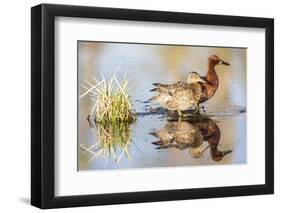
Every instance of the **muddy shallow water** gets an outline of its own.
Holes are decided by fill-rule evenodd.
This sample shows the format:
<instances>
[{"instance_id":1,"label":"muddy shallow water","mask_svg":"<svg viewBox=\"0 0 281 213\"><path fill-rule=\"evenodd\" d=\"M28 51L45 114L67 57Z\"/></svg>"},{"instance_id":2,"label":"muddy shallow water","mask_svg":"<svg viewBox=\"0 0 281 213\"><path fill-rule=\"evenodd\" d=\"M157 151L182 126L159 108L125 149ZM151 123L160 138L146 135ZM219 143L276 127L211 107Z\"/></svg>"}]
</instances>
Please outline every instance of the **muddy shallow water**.
<instances>
[{"instance_id":1,"label":"muddy shallow water","mask_svg":"<svg viewBox=\"0 0 281 213\"><path fill-rule=\"evenodd\" d=\"M79 79L81 83L83 80L92 81L92 75L99 79L103 76L109 79L120 64L120 68L116 74L117 78L122 78L125 72L130 80L129 86L133 104L138 116L137 121L133 124L120 127L100 127L96 125L90 129L87 118L93 104L92 100L88 96L79 101L78 170L87 170L125 168L139 168L176 166L237 164L246 163L246 83L246 49L238 48L218 48L181 46L100 43L92 42L78 42L79 60ZM222 66L216 67L220 82L219 88L213 98L204 104L204 118L190 121L172 122L168 121L165 110L161 109L157 103L148 103L147 100L153 95L150 91L153 82L170 83L185 79L188 72L195 71L202 75L206 73L208 56L215 54L232 65L228 67ZM193 132L201 137L200 144L193 144L194 140L190 140L190 145L186 147L176 147L172 142L172 137L182 137L186 139L185 135ZM125 142L112 147L100 147L100 141L119 140ZM161 137L168 143L158 145L159 139L154 133L161 131ZM220 137L210 137L211 133ZM80 95L84 89L80 87ZM108 137L103 137L103 132Z\"/></svg>"}]
</instances>

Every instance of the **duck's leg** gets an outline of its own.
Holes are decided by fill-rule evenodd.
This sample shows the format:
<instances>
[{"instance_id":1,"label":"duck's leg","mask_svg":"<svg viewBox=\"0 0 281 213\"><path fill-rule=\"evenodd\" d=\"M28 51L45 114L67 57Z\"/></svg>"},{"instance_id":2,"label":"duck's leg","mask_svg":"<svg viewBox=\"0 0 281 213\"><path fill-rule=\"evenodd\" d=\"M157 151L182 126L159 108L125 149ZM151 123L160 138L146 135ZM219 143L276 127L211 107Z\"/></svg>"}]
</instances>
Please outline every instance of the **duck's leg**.
<instances>
[{"instance_id":1,"label":"duck's leg","mask_svg":"<svg viewBox=\"0 0 281 213\"><path fill-rule=\"evenodd\" d=\"M181 122L182 120L183 114L181 110L177 110L178 112L178 121Z\"/></svg>"},{"instance_id":2,"label":"duck's leg","mask_svg":"<svg viewBox=\"0 0 281 213\"><path fill-rule=\"evenodd\" d=\"M183 114L181 110L177 110L179 118L180 116L181 118Z\"/></svg>"},{"instance_id":3,"label":"duck's leg","mask_svg":"<svg viewBox=\"0 0 281 213\"><path fill-rule=\"evenodd\" d=\"M177 110L168 110L167 115L168 113L168 119L169 121L173 121L178 119L178 114Z\"/></svg>"},{"instance_id":4,"label":"duck's leg","mask_svg":"<svg viewBox=\"0 0 281 213\"><path fill-rule=\"evenodd\" d=\"M200 114L200 108L198 102L195 106L196 110L195 112L196 114Z\"/></svg>"}]
</instances>

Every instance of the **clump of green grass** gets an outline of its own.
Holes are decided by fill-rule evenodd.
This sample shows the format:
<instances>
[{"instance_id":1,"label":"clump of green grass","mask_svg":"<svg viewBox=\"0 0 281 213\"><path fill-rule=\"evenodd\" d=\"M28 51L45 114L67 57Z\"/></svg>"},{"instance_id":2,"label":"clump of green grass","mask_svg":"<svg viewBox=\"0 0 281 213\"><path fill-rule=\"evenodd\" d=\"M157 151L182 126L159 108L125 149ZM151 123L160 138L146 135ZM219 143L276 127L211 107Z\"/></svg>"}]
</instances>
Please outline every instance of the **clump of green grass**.
<instances>
[{"instance_id":1,"label":"clump of green grass","mask_svg":"<svg viewBox=\"0 0 281 213\"><path fill-rule=\"evenodd\" d=\"M91 87L89 88L84 85L81 85L88 90L82 95L79 97L82 98L88 93L94 102L94 104L91 110L90 118L94 117L95 121L98 123L117 123L124 122L131 123L136 120L136 114L133 108L128 90L128 85L129 81L125 75L121 81L117 80L117 79L114 73L113 76L108 80L104 79L104 78L100 81L94 79L96 83L94 86L89 81L84 81Z\"/></svg>"}]
</instances>

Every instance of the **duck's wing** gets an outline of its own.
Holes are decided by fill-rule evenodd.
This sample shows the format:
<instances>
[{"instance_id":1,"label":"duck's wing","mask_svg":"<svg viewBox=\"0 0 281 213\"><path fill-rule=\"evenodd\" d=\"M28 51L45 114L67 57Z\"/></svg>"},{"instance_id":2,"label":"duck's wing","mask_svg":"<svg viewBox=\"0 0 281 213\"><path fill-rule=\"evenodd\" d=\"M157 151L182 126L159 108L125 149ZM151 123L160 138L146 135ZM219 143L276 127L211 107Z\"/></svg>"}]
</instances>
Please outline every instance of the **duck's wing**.
<instances>
[{"instance_id":1,"label":"duck's wing","mask_svg":"<svg viewBox=\"0 0 281 213\"><path fill-rule=\"evenodd\" d=\"M174 95L172 94L179 88L184 87L182 86L186 84L187 83L179 81L181 82L178 82L173 84L169 84L153 83L155 84L152 84L156 86L157 87L153 89L150 91L155 91L169 93L170 95Z\"/></svg>"},{"instance_id":2,"label":"duck's wing","mask_svg":"<svg viewBox=\"0 0 281 213\"><path fill-rule=\"evenodd\" d=\"M184 110L189 108L190 107L194 107L197 102L199 101L200 97L200 91L196 90L192 85L186 83L186 84L181 85L176 87L172 90L169 91L169 97L170 97L167 101L166 105L171 109L179 109Z\"/></svg>"},{"instance_id":3,"label":"duck's wing","mask_svg":"<svg viewBox=\"0 0 281 213\"><path fill-rule=\"evenodd\" d=\"M191 83L193 84L187 83L182 83L175 87L173 92L174 96L178 96L181 97L181 96L193 98L198 99L201 94L202 94L201 87L198 83Z\"/></svg>"},{"instance_id":4,"label":"duck's wing","mask_svg":"<svg viewBox=\"0 0 281 213\"><path fill-rule=\"evenodd\" d=\"M152 84L158 88L165 89L172 89L179 86L183 84L185 84L185 82L179 81L179 82L171 84L166 84L158 83L154 83Z\"/></svg>"},{"instance_id":5,"label":"duck's wing","mask_svg":"<svg viewBox=\"0 0 281 213\"><path fill-rule=\"evenodd\" d=\"M162 92L166 90L166 88L170 85L158 83L153 83L154 87L155 86L157 87L150 90L151 91Z\"/></svg>"},{"instance_id":6,"label":"duck's wing","mask_svg":"<svg viewBox=\"0 0 281 213\"><path fill-rule=\"evenodd\" d=\"M183 82L180 82L173 84L168 87L167 89L171 95L176 96L186 92L191 89L190 88L190 87L187 83Z\"/></svg>"},{"instance_id":7,"label":"duck's wing","mask_svg":"<svg viewBox=\"0 0 281 213\"><path fill-rule=\"evenodd\" d=\"M170 88L168 87L172 85L167 84L157 83L153 83L154 86L157 86L155 87L162 90L166 90L168 88Z\"/></svg>"}]
</instances>

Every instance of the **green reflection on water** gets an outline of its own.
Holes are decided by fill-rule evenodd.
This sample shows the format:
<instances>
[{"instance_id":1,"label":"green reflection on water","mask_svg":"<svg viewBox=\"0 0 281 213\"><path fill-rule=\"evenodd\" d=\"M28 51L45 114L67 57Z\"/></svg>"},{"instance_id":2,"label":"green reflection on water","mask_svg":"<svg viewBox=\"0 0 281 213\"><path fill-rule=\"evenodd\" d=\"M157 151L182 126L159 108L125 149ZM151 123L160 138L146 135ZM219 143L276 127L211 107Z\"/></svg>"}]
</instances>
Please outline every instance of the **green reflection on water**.
<instances>
[{"instance_id":1,"label":"green reflection on water","mask_svg":"<svg viewBox=\"0 0 281 213\"><path fill-rule=\"evenodd\" d=\"M124 155L128 159L130 158L129 149L131 142L131 129L129 123L106 123L108 124L100 123L95 123L93 126L90 121L90 126L96 139L88 147L84 144L80 145L81 150L90 154L90 158L89 161L95 160L97 158L112 159L118 163Z\"/></svg>"}]
</instances>

